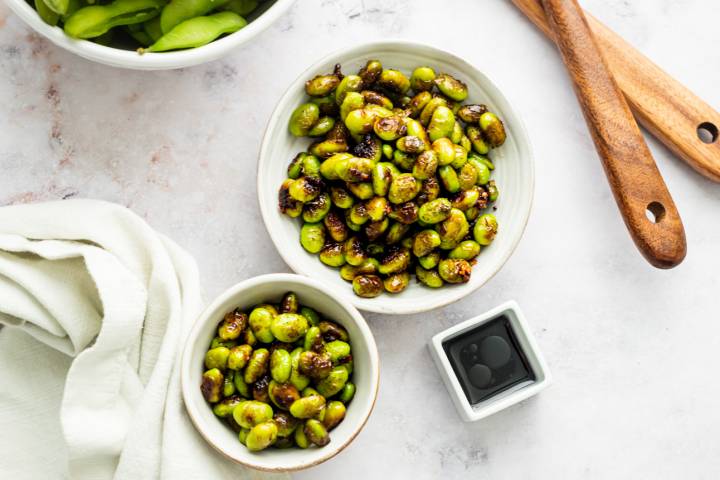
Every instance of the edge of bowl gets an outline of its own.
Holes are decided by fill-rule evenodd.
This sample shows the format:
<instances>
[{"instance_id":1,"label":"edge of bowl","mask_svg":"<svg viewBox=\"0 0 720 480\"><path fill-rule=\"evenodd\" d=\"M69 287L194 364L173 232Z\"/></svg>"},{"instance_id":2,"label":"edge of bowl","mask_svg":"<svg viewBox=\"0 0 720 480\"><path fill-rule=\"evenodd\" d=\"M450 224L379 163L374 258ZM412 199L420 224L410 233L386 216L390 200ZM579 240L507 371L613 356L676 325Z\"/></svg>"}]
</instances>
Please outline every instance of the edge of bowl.
<instances>
[{"instance_id":1,"label":"edge of bowl","mask_svg":"<svg viewBox=\"0 0 720 480\"><path fill-rule=\"evenodd\" d=\"M272 24L290 8L296 0L278 0L257 18L248 24L245 28L203 46L191 49L170 52L154 53L150 52L140 55L134 51L105 46L86 40L74 39L66 35L60 27L47 25L30 5L23 0L6 0L7 6L35 32L39 33L54 44L85 59L113 67L141 70L164 70L188 67L218 59L247 42Z\"/></svg>"},{"instance_id":2,"label":"edge of bowl","mask_svg":"<svg viewBox=\"0 0 720 480\"><path fill-rule=\"evenodd\" d=\"M476 291L490 280L501 270L517 247L524 234L534 202L535 176L535 165L532 145L524 123L511 103L492 79L466 60L448 51L422 43L398 39L364 43L355 46L338 49L320 58L293 80L278 101L267 123L258 156L257 173L257 185L258 201L264 225L283 261L295 272L311 279L312 273L297 267L290 256L279 247L277 235L269 226L269 218L273 213L262 200L261 193L267 181L260 167L272 140L268 134L271 128L280 121L281 107L294 92L294 88L306 78L313 75L320 65L340 56L357 54L364 51L403 48L420 49L448 56L454 61L472 70L486 79L495 96L503 100L514 117L513 129L518 139L518 144L523 144L527 147L530 169L527 173L530 202L522 212L520 235L514 240L498 265L484 280L467 292L450 293L439 302L432 305L423 305L412 308L397 308L372 301L375 299L363 299L352 294L343 294L354 306L361 310L389 315L414 314L441 308L459 300Z\"/></svg>"},{"instance_id":3,"label":"edge of bowl","mask_svg":"<svg viewBox=\"0 0 720 480\"><path fill-rule=\"evenodd\" d=\"M380 372L380 359L373 333L369 326L356 307L335 289L313 279L301 275L286 273L273 273L250 278L231 286L215 298L200 314L197 318L184 342L181 360L181 391L186 412L198 434L215 450L234 463L265 472L280 473L299 471L321 464L339 454L350 445L365 426L375 407L379 390ZM371 358L375 359L376 366L372 371L374 378L371 382L372 388L372 400L367 414L350 435L340 446L317 459L303 464L290 467L267 467L243 461L231 455L214 442L204 431L199 420L193 415L193 411L187 406L190 402L186 397L192 394L190 390L191 386L189 377L191 368L190 361L192 346L205 322L209 320L211 314L225 301L239 292L263 283L279 282L286 281L301 283L323 292L334 298L351 316L363 332Z\"/></svg>"}]
</instances>

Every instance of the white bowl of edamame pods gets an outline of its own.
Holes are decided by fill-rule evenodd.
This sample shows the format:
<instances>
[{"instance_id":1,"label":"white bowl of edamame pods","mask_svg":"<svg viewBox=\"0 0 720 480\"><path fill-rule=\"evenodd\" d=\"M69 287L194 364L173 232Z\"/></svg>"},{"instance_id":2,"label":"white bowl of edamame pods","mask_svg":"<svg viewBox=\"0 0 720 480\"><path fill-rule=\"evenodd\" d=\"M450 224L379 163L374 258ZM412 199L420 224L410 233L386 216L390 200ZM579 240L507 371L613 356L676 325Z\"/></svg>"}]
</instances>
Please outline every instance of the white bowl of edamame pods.
<instances>
[{"instance_id":1,"label":"white bowl of edamame pods","mask_svg":"<svg viewBox=\"0 0 720 480\"><path fill-rule=\"evenodd\" d=\"M58 46L87 59L110 66L141 70L157 70L183 68L218 59L253 38L274 22L291 7L295 0L114 0L109 3L92 0L34 0L33 6L25 0L7 0L7 4L29 26Z\"/></svg>"},{"instance_id":2,"label":"white bowl of edamame pods","mask_svg":"<svg viewBox=\"0 0 720 480\"><path fill-rule=\"evenodd\" d=\"M269 274L246 280L230 288L211 303L196 321L186 342L181 363L182 392L187 411L198 432L219 452L235 462L263 471L284 472L308 468L330 459L346 448L361 431L373 410L379 386L379 357L373 334L357 309L334 288L296 274ZM275 362L275 353L298 355L296 362L303 363L302 355L312 357L330 355L338 343L347 349L344 357L332 356L332 373L321 378L330 379L335 371L351 366L342 380L343 388L337 391L327 391L318 383L295 373L305 371L295 362L285 373L286 378L279 378L283 361ZM287 315L305 324L292 339L282 337L277 329ZM297 414L296 406L321 396L321 413ZM209 398L206 377L212 367L221 379L216 398ZM315 440L306 427L312 423L323 431L325 441ZM275 310L270 326L266 329L263 316L255 314L269 308ZM254 382L247 377L249 370L262 363L264 370ZM257 445L264 428L272 430L265 444ZM251 350L239 367L234 354ZM340 407L341 415L328 424L333 407ZM209 365L209 361L218 362L217 352L224 353L223 365ZM237 388L225 392L225 383L230 377ZM282 433L290 418L294 431ZM261 413L253 415L251 410L259 408ZM224 343L233 336L232 345ZM284 393L273 396L278 388ZM235 412L247 407L249 412ZM221 411L229 406L233 411ZM326 428L319 428L321 421Z\"/></svg>"},{"instance_id":3,"label":"white bowl of edamame pods","mask_svg":"<svg viewBox=\"0 0 720 480\"><path fill-rule=\"evenodd\" d=\"M319 60L293 82L279 102L267 126L259 157L257 187L262 218L280 255L294 271L339 288L358 309L387 314L411 314L430 310L455 302L477 290L501 269L520 241L531 210L534 186L534 166L531 146L523 124L503 94L486 75L466 60L433 47L405 41L388 41L347 48ZM423 215L435 203L443 209L443 217ZM492 125L498 126L502 137L493 134ZM403 184L412 195L404 199ZM435 182L435 193L425 188ZM334 72L335 64L341 65L341 72ZM466 184L458 188L456 179Z\"/></svg>"}]
</instances>

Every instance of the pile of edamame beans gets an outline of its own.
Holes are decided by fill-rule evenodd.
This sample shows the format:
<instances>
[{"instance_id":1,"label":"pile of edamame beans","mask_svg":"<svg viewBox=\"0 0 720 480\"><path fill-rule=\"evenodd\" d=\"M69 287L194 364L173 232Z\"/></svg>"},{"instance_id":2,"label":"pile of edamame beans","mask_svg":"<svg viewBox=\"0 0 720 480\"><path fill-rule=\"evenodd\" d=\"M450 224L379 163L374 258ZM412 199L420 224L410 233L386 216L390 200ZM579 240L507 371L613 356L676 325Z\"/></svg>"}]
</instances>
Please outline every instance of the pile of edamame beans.
<instances>
[{"instance_id":1,"label":"pile of edamame beans","mask_svg":"<svg viewBox=\"0 0 720 480\"><path fill-rule=\"evenodd\" d=\"M66 34L74 38L91 40L97 43L110 46L117 44L136 44L139 52L161 52L199 47L208 44L222 35L232 33L248 25L245 17L258 8L258 0L115 0L111 2L100 0L34 0L34 6L42 20L53 26L62 26Z\"/></svg>"},{"instance_id":2,"label":"pile of edamame beans","mask_svg":"<svg viewBox=\"0 0 720 480\"><path fill-rule=\"evenodd\" d=\"M491 244L498 230L496 216L485 211L498 197L498 188L490 177L494 166L488 157L489 151L505 143L506 133L502 121L483 104L462 105L468 94L467 86L460 80L426 66L417 67L409 77L397 70L384 68L379 60L370 60L357 74L343 75L338 64L333 72L310 79L304 87L310 100L296 108L289 119L289 132L295 136L316 138L307 151L299 153L291 162L279 193L279 208L284 214L303 219L300 241L305 250L314 254L326 265L340 268L340 277L351 282L356 295L371 298L384 292L399 293L408 286L412 270L420 283L432 288L469 281L473 263L483 247Z\"/></svg>"},{"instance_id":3,"label":"pile of edamame beans","mask_svg":"<svg viewBox=\"0 0 720 480\"><path fill-rule=\"evenodd\" d=\"M212 405L215 415L225 420L238 434L240 442L252 451L259 451L272 446L278 448L324 446L330 442L329 432L344 419L347 405L355 395L355 386L352 381L353 361L348 332L339 324L322 318L313 309L300 305L296 294L287 292L279 305L263 304L255 306L248 315L238 310L228 312L218 327L217 334L205 356L205 371L202 377L201 391L205 399Z\"/></svg>"}]
</instances>

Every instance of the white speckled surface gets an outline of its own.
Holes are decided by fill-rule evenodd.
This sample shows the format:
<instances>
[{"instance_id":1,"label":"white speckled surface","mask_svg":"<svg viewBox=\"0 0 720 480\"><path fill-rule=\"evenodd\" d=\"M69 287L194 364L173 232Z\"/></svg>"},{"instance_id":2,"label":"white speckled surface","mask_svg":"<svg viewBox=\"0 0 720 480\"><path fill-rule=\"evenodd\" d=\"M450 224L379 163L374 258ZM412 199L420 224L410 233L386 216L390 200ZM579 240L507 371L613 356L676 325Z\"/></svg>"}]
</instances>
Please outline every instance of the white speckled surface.
<instances>
[{"instance_id":1,"label":"white speckled surface","mask_svg":"<svg viewBox=\"0 0 720 480\"><path fill-rule=\"evenodd\" d=\"M702 178L651 139L651 147L685 222L690 252L684 264L672 271L653 270L636 252L617 213L564 70L554 49L507 1L304 0L248 47L217 63L180 71L157 73L130 72L95 65L57 49L35 35L0 5L0 205L74 196L102 198L128 205L192 252L198 258L208 298L249 275L288 270L275 253L256 210L255 164L261 133L276 100L290 81L316 58L340 46L389 37L423 40L453 51L475 63L498 83L523 117L537 151L536 204L525 237L504 270L476 294L443 310L409 317L367 316L377 337L382 359L381 392L374 416L356 442L341 456L296 478L717 478L720 473L720 409L716 408L720 385L714 380L720 341L718 186ZM536 398L475 424L461 424L424 345L435 332L511 298L516 299L524 310L554 374L556 384ZM582 4L720 110L719 4L702 0L641 2L586 0Z\"/></svg>"}]
</instances>

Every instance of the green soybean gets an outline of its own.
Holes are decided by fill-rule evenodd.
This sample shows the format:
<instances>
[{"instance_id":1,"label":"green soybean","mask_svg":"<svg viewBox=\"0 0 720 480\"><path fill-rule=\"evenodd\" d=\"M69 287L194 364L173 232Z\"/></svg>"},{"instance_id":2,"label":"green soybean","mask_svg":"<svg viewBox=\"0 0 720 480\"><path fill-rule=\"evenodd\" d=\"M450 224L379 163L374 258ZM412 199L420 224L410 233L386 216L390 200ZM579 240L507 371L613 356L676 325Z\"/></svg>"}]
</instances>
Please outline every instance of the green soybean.
<instances>
[{"instance_id":1,"label":"green soybean","mask_svg":"<svg viewBox=\"0 0 720 480\"><path fill-rule=\"evenodd\" d=\"M88 39L101 36L116 26L142 23L158 15L165 4L165 0L116 0L108 5L94 5L81 8L68 17L64 25L64 30L66 34L74 38Z\"/></svg>"},{"instance_id":2,"label":"green soybean","mask_svg":"<svg viewBox=\"0 0 720 480\"><path fill-rule=\"evenodd\" d=\"M225 11L210 15L191 18L176 25L166 32L160 39L146 50L150 52L159 52L199 47L207 44L224 34L232 33L246 26L248 21L235 13L229 11Z\"/></svg>"}]
</instances>

